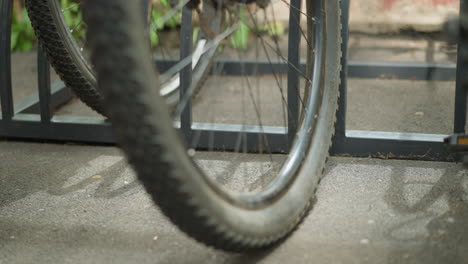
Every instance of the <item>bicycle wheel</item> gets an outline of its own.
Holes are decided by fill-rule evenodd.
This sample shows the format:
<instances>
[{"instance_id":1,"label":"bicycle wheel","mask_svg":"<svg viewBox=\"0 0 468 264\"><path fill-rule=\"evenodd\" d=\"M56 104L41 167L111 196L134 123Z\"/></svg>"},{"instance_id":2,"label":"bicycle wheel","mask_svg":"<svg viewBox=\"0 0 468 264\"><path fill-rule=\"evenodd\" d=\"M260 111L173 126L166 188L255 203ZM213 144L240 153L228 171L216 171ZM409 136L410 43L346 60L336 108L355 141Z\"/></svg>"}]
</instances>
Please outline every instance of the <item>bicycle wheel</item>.
<instances>
[{"instance_id":1,"label":"bicycle wheel","mask_svg":"<svg viewBox=\"0 0 468 264\"><path fill-rule=\"evenodd\" d=\"M296 30L304 38L306 62L306 68L290 67L289 74L297 74L302 81L299 98L300 117L293 143L286 154L281 154L271 149L275 143L271 139L288 139L288 132L278 137L271 136L259 113L264 113L258 107L252 106L260 133L258 137L249 135L253 128L248 124L242 125L232 148L226 151L222 144L229 145L227 135L217 141L192 124L191 141L185 142L174 127L168 108L162 103L162 99L152 88L157 83L141 31L142 24L140 6L133 1L121 0L87 1L85 13L89 26L88 37L100 87L106 95L106 109L111 113L113 127L118 141L147 191L169 219L190 236L203 243L223 250L236 251L254 250L274 245L290 234L306 215L311 207L315 191L322 173L331 143L337 107L341 50L341 37L340 8L338 0L326 0L308 1L306 11L295 12L298 16L289 18L289 31ZM268 11L255 5L246 6L228 3L224 6L218 1L214 1L222 13L227 12L229 17L225 31L214 39L227 41L226 36L232 37L239 30L241 23L248 27L261 23L255 16L261 13L264 19ZM247 108L247 104L254 105L265 101L266 96L253 97L251 77L240 76L240 83L250 101L240 107ZM279 43L278 38L256 32L250 43L258 44L265 49ZM280 103L275 106L287 113L293 110L285 99L287 95L284 89L266 86L268 94L278 93ZM231 91L228 83L221 77L215 89L225 96ZM236 170L219 161L223 156L226 163L236 159L242 164L254 164ZM282 4L289 9L299 10L300 1L280 1L269 5ZM203 140L213 143L205 152L185 147L200 144ZM276 49L275 56L287 64L293 63ZM258 154L252 154L248 148L253 143L261 147ZM276 83L281 83L278 73L266 76ZM219 114L212 104L204 114ZM227 106L227 97L216 98L222 105ZM181 99L177 108L182 111L185 106ZM234 57L248 52L233 51ZM298 17L305 19L306 23L299 23ZM267 56L269 63L273 63L272 58ZM211 3L206 0L203 5Z\"/></svg>"},{"instance_id":2,"label":"bicycle wheel","mask_svg":"<svg viewBox=\"0 0 468 264\"><path fill-rule=\"evenodd\" d=\"M81 18L81 1L77 0L26 0L25 5L33 27L40 43L44 50L51 64L57 73L67 86L71 88L78 97L87 105L100 114L106 115L102 105L102 96L97 87L96 77L86 51L86 43L85 34L80 34L86 31L86 25ZM173 74L166 82L161 85L161 94L166 98L166 102L170 105L176 104L178 100L178 92L179 80L177 74ZM153 48L153 56L155 59L174 60L178 54L174 51L166 52L161 52L159 48ZM149 16L149 27L150 39L159 30L164 29L161 27L155 27L150 15ZM200 37L195 45L200 49L203 49L205 41L204 37ZM193 61L193 67L196 67L199 59ZM152 5L148 12L151 14L153 10ZM173 21L174 25L178 21Z\"/></svg>"}]
</instances>

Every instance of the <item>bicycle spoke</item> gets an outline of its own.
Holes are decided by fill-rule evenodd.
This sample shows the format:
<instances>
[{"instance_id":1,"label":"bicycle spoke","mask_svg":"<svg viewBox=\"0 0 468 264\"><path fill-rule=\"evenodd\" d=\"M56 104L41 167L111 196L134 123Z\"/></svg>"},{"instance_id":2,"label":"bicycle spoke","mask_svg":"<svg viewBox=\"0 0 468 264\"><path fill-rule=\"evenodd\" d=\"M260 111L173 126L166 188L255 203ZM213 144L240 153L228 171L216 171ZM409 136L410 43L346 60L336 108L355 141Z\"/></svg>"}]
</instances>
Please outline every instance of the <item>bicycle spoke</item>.
<instances>
[{"instance_id":1,"label":"bicycle spoke","mask_svg":"<svg viewBox=\"0 0 468 264\"><path fill-rule=\"evenodd\" d=\"M150 25L150 30L158 31L157 30L157 25L163 25L172 18L173 18L173 16L182 10L182 8L191 0L183 0L179 2L177 6L171 9L162 17Z\"/></svg>"},{"instance_id":2,"label":"bicycle spoke","mask_svg":"<svg viewBox=\"0 0 468 264\"><path fill-rule=\"evenodd\" d=\"M289 6L289 8L292 8L298 11L303 15L307 17L307 18L313 20L311 21L315 21L315 18L311 16L310 16L306 13L305 13L301 10L294 6L290 6L292 5L285 0L279 0L281 1L285 4Z\"/></svg>"},{"instance_id":3,"label":"bicycle spoke","mask_svg":"<svg viewBox=\"0 0 468 264\"><path fill-rule=\"evenodd\" d=\"M70 29L70 33L73 33L75 29L79 27L82 23L82 20L79 21L79 22Z\"/></svg>"},{"instance_id":4,"label":"bicycle spoke","mask_svg":"<svg viewBox=\"0 0 468 264\"><path fill-rule=\"evenodd\" d=\"M62 12L64 12L74 8L81 5L81 1L80 3L77 3L70 6L66 8L62 9Z\"/></svg>"}]
</instances>

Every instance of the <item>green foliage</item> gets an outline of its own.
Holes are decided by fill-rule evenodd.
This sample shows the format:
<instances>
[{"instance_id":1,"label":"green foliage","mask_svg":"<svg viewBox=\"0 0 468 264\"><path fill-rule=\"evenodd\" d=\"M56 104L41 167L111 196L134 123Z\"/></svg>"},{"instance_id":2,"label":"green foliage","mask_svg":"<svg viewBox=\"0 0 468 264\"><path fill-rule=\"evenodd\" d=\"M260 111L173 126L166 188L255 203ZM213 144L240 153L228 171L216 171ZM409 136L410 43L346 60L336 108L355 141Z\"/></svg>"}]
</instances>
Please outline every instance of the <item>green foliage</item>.
<instances>
[{"instance_id":1,"label":"green foliage","mask_svg":"<svg viewBox=\"0 0 468 264\"><path fill-rule=\"evenodd\" d=\"M30 22L29 18L25 9L23 9L20 14L14 12L12 16L12 20L11 37L10 47L12 51L28 51L32 49L35 41L35 37L33 29Z\"/></svg>"},{"instance_id":2,"label":"green foliage","mask_svg":"<svg viewBox=\"0 0 468 264\"><path fill-rule=\"evenodd\" d=\"M166 13L171 9L170 4L169 6L168 0L159 0L160 6L151 9L150 19L149 24L149 30L151 47L156 47L159 43L159 37L157 32L162 30L166 28L170 29L174 29L180 24L181 20L181 11L177 12L174 16L172 16L166 21L161 21Z\"/></svg>"},{"instance_id":3,"label":"green foliage","mask_svg":"<svg viewBox=\"0 0 468 264\"><path fill-rule=\"evenodd\" d=\"M166 27L170 29L174 29L175 28L181 23L181 19L182 13L183 12L179 11L167 21L165 23L164 27ZM170 4L169 6L168 0L159 0L162 5L164 6L163 15L171 9Z\"/></svg>"},{"instance_id":4,"label":"green foliage","mask_svg":"<svg viewBox=\"0 0 468 264\"><path fill-rule=\"evenodd\" d=\"M192 43L195 44L197 42L200 30L200 28L198 27L194 27L193 30L192 39Z\"/></svg>"},{"instance_id":5,"label":"green foliage","mask_svg":"<svg viewBox=\"0 0 468 264\"><path fill-rule=\"evenodd\" d=\"M245 7L241 7L239 10L239 16L240 20L239 23L239 27L233 33L230 37L230 41L231 47L235 49L246 50L247 48L248 41L250 32L249 28L245 22Z\"/></svg>"},{"instance_id":6,"label":"green foliage","mask_svg":"<svg viewBox=\"0 0 468 264\"><path fill-rule=\"evenodd\" d=\"M22 8L20 12L13 12L12 23L11 42L10 47L12 51L30 51L34 46L36 39L29 17L25 8ZM63 17L74 38L78 40L84 40L85 36L85 26L82 22L82 14L77 0L60 0L60 5L64 8Z\"/></svg>"},{"instance_id":7,"label":"green foliage","mask_svg":"<svg viewBox=\"0 0 468 264\"><path fill-rule=\"evenodd\" d=\"M28 51L32 49L36 41L35 35L25 8L22 8L20 12L14 12L12 20L11 45L11 51ZM152 47L159 45L159 38L157 32L164 29L173 29L180 25L181 17L181 11L169 18L165 23L161 23L161 19L171 8L167 0L159 0L159 3L157 7L151 9L150 20L150 29L149 36ZM76 40L84 42L86 33L86 26L82 20L82 15L79 3L79 0L59 0L62 8L64 9L62 13L64 19L71 33Z\"/></svg>"},{"instance_id":8,"label":"green foliage","mask_svg":"<svg viewBox=\"0 0 468 264\"><path fill-rule=\"evenodd\" d=\"M64 10L62 13L65 21L71 33L75 39L80 40L85 40L85 25L83 22L82 14L80 8L79 1L75 0L60 0L61 6Z\"/></svg>"},{"instance_id":9,"label":"green foliage","mask_svg":"<svg viewBox=\"0 0 468 264\"><path fill-rule=\"evenodd\" d=\"M267 23L260 28L260 30L266 32L269 36L274 37L278 37L284 35L286 32L285 28L283 24L283 23L276 21L272 22Z\"/></svg>"},{"instance_id":10,"label":"green foliage","mask_svg":"<svg viewBox=\"0 0 468 264\"><path fill-rule=\"evenodd\" d=\"M149 31L150 35L150 42L152 47L156 47L159 43L159 38L157 32L157 31L161 30L164 26L159 21L160 18L164 15L161 11L156 9L152 9L150 17L151 19L150 27Z\"/></svg>"},{"instance_id":11,"label":"green foliage","mask_svg":"<svg viewBox=\"0 0 468 264\"><path fill-rule=\"evenodd\" d=\"M152 47L155 47L161 43L158 35L158 31L169 29L169 30L177 28L181 22L181 12L179 12L165 21L161 20L167 12L171 9L168 0L159 0L153 7L149 16L149 37ZM14 12L12 20L11 47L11 51L28 51L32 49L36 40L33 29L31 25L25 9L24 8L19 12ZM86 26L82 21L82 14L80 9L79 0L60 0L60 4L64 8L63 17L71 33L76 40L81 41L85 41L85 34ZM231 47L235 49L246 50L248 46L250 31L249 27L246 22L246 12L245 7L241 7L238 14L240 19L239 26L233 34L229 37ZM258 29L273 37L277 37L285 34L285 27L280 23L267 23ZM194 28L194 43L199 33L200 28Z\"/></svg>"},{"instance_id":12,"label":"green foliage","mask_svg":"<svg viewBox=\"0 0 468 264\"><path fill-rule=\"evenodd\" d=\"M248 27L244 22L240 22L239 26L233 34L231 35L230 40L231 47L235 49L246 50L248 42L249 34L250 31Z\"/></svg>"}]
</instances>

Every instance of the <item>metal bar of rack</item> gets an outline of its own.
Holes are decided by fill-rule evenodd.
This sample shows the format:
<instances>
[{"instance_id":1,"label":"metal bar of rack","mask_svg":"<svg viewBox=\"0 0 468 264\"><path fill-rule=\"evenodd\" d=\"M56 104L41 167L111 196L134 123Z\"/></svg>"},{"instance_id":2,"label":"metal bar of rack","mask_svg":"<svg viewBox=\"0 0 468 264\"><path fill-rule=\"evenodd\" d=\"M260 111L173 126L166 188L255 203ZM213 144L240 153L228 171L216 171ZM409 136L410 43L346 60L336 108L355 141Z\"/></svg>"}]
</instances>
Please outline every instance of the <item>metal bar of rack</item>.
<instances>
[{"instance_id":1,"label":"metal bar of rack","mask_svg":"<svg viewBox=\"0 0 468 264\"><path fill-rule=\"evenodd\" d=\"M192 33L193 31L191 23L192 19L192 11L189 7L184 7L182 11L183 13L182 17L181 38L181 50L180 59L182 60L187 57L191 55L192 47ZM191 98L189 98L181 115L180 120L180 129L186 140L186 142L191 142L192 132L192 102ZM191 85L192 75L192 64L190 63L183 68L180 72L180 100L183 100Z\"/></svg>"},{"instance_id":2,"label":"metal bar of rack","mask_svg":"<svg viewBox=\"0 0 468 264\"><path fill-rule=\"evenodd\" d=\"M287 124L288 128L288 148L290 148L295 137L299 120L299 75L296 69L299 69L299 55L301 35L298 25L300 25L300 20L301 0L291 0L290 3L291 6L290 11L289 29L288 44L288 60L290 63L288 64L287 85L287 99L288 103L287 112L288 120Z\"/></svg>"},{"instance_id":3,"label":"metal bar of rack","mask_svg":"<svg viewBox=\"0 0 468 264\"><path fill-rule=\"evenodd\" d=\"M466 114L467 108L467 93L466 88L467 88L468 50L468 29L460 26L458 40L457 72L456 95L455 99L454 128L454 133L465 133ZM460 17L465 19L460 19L460 23L462 21L466 21L466 17L468 16L468 1L464 0L460 0Z\"/></svg>"},{"instance_id":4,"label":"metal bar of rack","mask_svg":"<svg viewBox=\"0 0 468 264\"><path fill-rule=\"evenodd\" d=\"M467 52L459 52L457 66L441 64L416 63L360 62L346 60L348 31L349 0L341 0L343 29L343 50L341 84L340 110L337 115L337 125L331 154L364 157L381 157L428 160L450 160L454 159L444 150L443 138L447 135L431 134L387 132L346 130L346 81L348 77L371 78L381 78L379 77L419 80L457 80L454 131L463 133L466 119L466 87L461 81L468 68L463 62L467 61ZM14 105L13 101L11 78L10 44L12 0L1 0L0 19L0 90L1 104L0 137L18 139L35 139L59 141L74 141L107 144L115 143L109 124L104 118L65 116L54 116L53 111L56 107L65 103L72 97L72 92L61 83L50 84L49 67L42 53L38 51L38 68L39 92ZM261 147L259 133L263 132L262 137L266 137L273 152L287 152L289 143L284 136L291 132L291 127L247 126L235 124L215 124L193 123L191 117L191 107L187 107L182 116L179 126L189 141L193 134L199 134L197 148L207 149L211 148L234 149L239 130L243 132L251 152ZM253 73L258 74L275 72L279 74L288 72L288 64L281 62L271 62L254 61L241 63L234 61L217 61L213 65L222 65L222 73L234 75ZM190 67L186 67L185 71L181 72L181 91L190 86ZM189 11L184 11L182 31L186 33L192 30L189 24ZM157 61L158 68L170 67L176 61ZM459 41L459 47L468 47L468 40L462 36ZM461 0L461 11L466 13L467 1ZM292 85L288 88L293 95L297 90L292 80ZM181 56L192 48L184 45ZM291 32L289 38L294 38L297 33ZM294 124L290 119L289 125Z\"/></svg>"}]
</instances>

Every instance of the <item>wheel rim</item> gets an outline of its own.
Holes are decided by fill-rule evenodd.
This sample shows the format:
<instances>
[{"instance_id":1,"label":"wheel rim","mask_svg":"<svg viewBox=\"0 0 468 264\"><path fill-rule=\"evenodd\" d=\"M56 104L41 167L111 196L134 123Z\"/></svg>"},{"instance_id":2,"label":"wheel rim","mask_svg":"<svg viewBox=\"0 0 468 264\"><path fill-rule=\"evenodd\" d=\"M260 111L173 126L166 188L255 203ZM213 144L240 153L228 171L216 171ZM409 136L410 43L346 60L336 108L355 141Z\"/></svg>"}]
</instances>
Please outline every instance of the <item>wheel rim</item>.
<instances>
[{"instance_id":1,"label":"wheel rim","mask_svg":"<svg viewBox=\"0 0 468 264\"><path fill-rule=\"evenodd\" d=\"M310 6L307 9L307 13L298 12L307 17L308 28L307 33L300 29L302 35L308 34L308 41L312 42L307 44L314 54L313 56L307 56L313 66L300 73L310 80L305 93L308 98L303 98L301 113L302 119L298 125L297 136L290 150L290 153L279 170L275 178L271 181L260 191L253 193L243 193L230 190L221 185L218 181L206 175L207 174L199 165L200 173L208 185L221 197L230 203L236 206L248 209L257 209L267 206L280 197L294 181L310 146L312 136L314 132L323 94L323 84L322 67L324 59L324 45L323 30L324 24L322 20L324 19L322 11L322 1L309 1ZM177 117L184 109L183 102L180 102L178 106L182 105L175 114ZM190 148L188 151L190 157L196 153L199 153ZM192 142L187 145L197 145ZM309 24L312 17L314 22ZM300 22L296 25L300 28ZM191 138L197 138L198 134Z\"/></svg>"},{"instance_id":2,"label":"wheel rim","mask_svg":"<svg viewBox=\"0 0 468 264\"><path fill-rule=\"evenodd\" d=\"M291 148L289 156L283 159L283 163L275 174L274 179L265 184L261 184L262 190L254 192L240 192L228 190L218 182L204 173L202 166L199 166L199 174L203 179L219 197L240 208L255 209L267 206L280 197L296 179L297 175L306 156L311 142L311 138L316 129L315 122L319 114L318 110L321 105L324 88L323 73L324 52L325 46L323 42L325 41L323 29L325 25L322 9L323 1L308 1L309 6L305 14L307 22L307 50L314 51L313 57L310 51L307 57L309 63L314 65L306 68L305 72L296 68L295 73L303 76L306 83L304 91L305 100L301 100L301 120L294 125L298 127L296 139ZM241 9L236 9L237 13L228 13L234 17L238 14L238 20L228 18L228 28L212 38L207 44L210 48L204 48L212 54L216 51L221 40L225 40L227 36L232 36L240 28L248 26L249 21L242 17ZM187 105L184 97L190 98L191 92L186 93L176 108L175 115L179 115ZM283 115L291 110L285 101L284 91L279 86L279 93L281 94ZM188 57L186 61L182 60L175 66L178 70L190 64L193 58ZM262 37L259 42L267 55L269 63L271 61L266 50L266 43ZM277 56L284 59L278 47L278 41L273 37L276 48ZM268 150L268 144L265 139L266 151L273 164L273 153ZM191 157L197 154L194 150L189 148L187 156ZM245 16L252 16L252 11L247 6ZM257 112L261 130L265 127L261 120L260 116ZM245 130L237 137L241 142ZM228 34L217 42L218 35L222 37L224 33ZM258 20L252 20L253 25L258 26ZM301 27L300 21L296 21L296 27ZM187 146L196 145L191 142L187 142ZM259 11L264 13L264 17L267 18L266 11ZM196 141L198 134L191 138ZM253 109L257 110L253 99ZM280 1L286 5L291 6L285 1ZM304 30L299 30L301 34L305 35ZM274 78L279 84L276 73ZM285 60L289 66L291 61ZM235 56L241 52L234 52ZM148 115L143 118L152 118ZM304 15L299 9L299 14ZM298 65L297 60L293 65ZM246 83L250 83L247 77ZM123 115L122 119L128 118ZM246 151L240 154L247 154ZM318 177L316 174L311 177ZM260 138L259 142L264 141ZM271 22L267 20L267 24ZM313 34L313 42L311 39Z\"/></svg>"},{"instance_id":3,"label":"wheel rim","mask_svg":"<svg viewBox=\"0 0 468 264\"><path fill-rule=\"evenodd\" d=\"M81 3L75 3L71 2L71 5L69 5L62 7L62 4L60 0L53 0L49 1L53 16L56 26L61 28L61 32L63 32L64 36L61 36L61 40L65 42L73 59L75 64L79 64L81 66L80 69L86 69L81 72L84 76L91 84L93 87L97 87L96 77L93 71L91 66L88 64L89 58L85 56L83 52L86 40L80 46L75 38L72 33L77 31L79 28L77 27L87 27L80 18L75 25L69 26L65 18L64 12L68 12L75 11L80 8Z\"/></svg>"}]
</instances>

